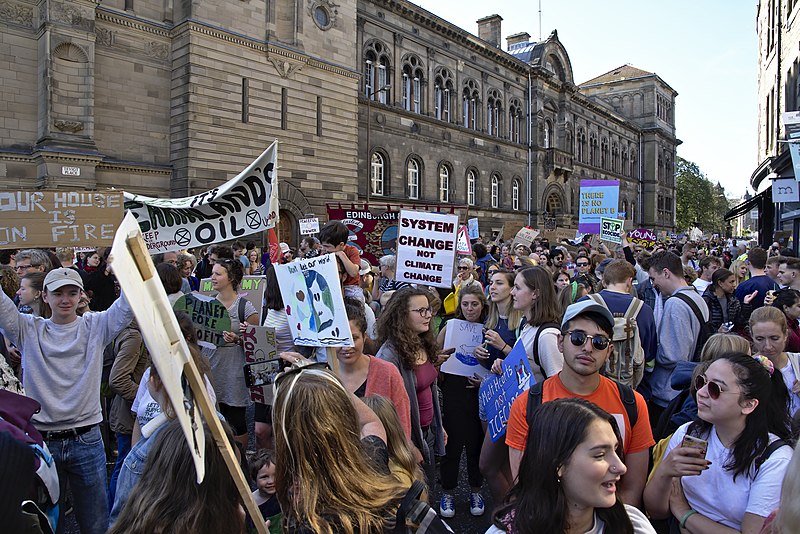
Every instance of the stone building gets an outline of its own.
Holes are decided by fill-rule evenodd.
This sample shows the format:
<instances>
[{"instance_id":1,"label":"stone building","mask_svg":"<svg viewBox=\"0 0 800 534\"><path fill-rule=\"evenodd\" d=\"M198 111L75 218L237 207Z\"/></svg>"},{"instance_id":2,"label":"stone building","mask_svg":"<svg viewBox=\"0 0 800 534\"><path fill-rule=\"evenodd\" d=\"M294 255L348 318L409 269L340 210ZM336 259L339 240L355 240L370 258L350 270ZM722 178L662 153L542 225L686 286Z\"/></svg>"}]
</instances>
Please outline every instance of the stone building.
<instances>
[{"instance_id":1,"label":"stone building","mask_svg":"<svg viewBox=\"0 0 800 534\"><path fill-rule=\"evenodd\" d=\"M547 218L563 228L575 228L578 185L581 178L620 179L620 210L638 223L659 229L672 229L674 214L675 91L656 75L626 66L576 86L568 55L555 33L541 43L532 43L527 33L508 37L508 52L501 49L501 17L494 15L480 20L477 37L404 0L222 0L215 2L159 0L0 0L0 188L119 188L152 196L184 196L210 189L239 172L273 141L279 139L281 237L291 242L297 239L296 219L311 213L324 217L326 202L453 206L480 218L483 234L514 230L529 221L541 226Z\"/></svg>"}]
</instances>

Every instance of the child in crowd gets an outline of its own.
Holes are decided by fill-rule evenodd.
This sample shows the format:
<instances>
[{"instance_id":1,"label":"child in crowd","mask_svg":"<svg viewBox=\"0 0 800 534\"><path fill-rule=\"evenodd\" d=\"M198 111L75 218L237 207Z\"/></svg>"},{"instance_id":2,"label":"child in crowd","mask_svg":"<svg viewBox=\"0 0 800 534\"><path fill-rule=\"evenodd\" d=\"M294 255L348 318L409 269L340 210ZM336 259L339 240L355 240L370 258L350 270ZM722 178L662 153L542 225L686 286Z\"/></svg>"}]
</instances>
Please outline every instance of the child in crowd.
<instances>
[{"instance_id":1,"label":"child in crowd","mask_svg":"<svg viewBox=\"0 0 800 534\"><path fill-rule=\"evenodd\" d=\"M256 484L257 488L253 493L253 498L258 506L264 520L270 520L270 534L281 534L281 509L276 495L275 476L276 472L275 455L274 450L260 449L250 462L250 468L251 476ZM255 532L254 527L249 525L250 531Z\"/></svg>"},{"instance_id":2,"label":"child in crowd","mask_svg":"<svg viewBox=\"0 0 800 534\"><path fill-rule=\"evenodd\" d=\"M360 286L359 272L360 268L360 252L356 247L347 244L349 233L348 228L340 221L330 221L320 230L319 237L322 247L326 253L334 253L341 259L347 275L343 282L344 297L352 297L364 303L365 298Z\"/></svg>"}]
</instances>

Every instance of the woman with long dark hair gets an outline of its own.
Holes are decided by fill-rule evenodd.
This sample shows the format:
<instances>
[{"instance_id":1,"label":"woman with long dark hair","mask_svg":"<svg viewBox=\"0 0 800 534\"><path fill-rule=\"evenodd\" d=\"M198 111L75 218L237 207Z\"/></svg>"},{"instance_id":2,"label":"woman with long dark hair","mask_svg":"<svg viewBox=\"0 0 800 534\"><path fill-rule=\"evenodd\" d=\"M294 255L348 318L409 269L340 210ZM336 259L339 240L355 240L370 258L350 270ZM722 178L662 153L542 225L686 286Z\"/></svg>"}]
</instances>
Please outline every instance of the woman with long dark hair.
<instances>
[{"instance_id":1,"label":"woman with long dark hair","mask_svg":"<svg viewBox=\"0 0 800 534\"><path fill-rule=\"evenodd\" d=\"M645 516L635 507L623 504L616 495L617 484L626 471L622 458L622 440L616 419L593 403L579 398L563 398L541 404L531 415L531 423L526 449L521 461L519 476L501 508L494 514L494 523L486 534L538 534L542 533L553 534L656 534Z\"/></svg>"},{"instance_id":2,"label":"woman with long dark hair","mask_svg":"<svg viewBox=\"0 0 800 534\"><path fill-rule=\"evenodd\" d=\"M781 483L792 455L788 407L788 393L781 374L765 356L752 357L742 353L729 353L719 357L696 379L698 412L698 420L680 426L670 440L663 459L645 488L644 501L651 518L658 519L673 517L683 529L693 532L728 532L759 533L766 517L779 506Z\"/></svg>"},{"instance_id":3,"label":"woman with long dark hair","mask_svg":"<svg viewBox=\"0 0 800 534\"><path fill-rule=\"evenodd\" d=\"M379 349L375 357L388 361L396 366L400 372L410 401L411 427L412 442L422 453L428 485L432 488L435 482L435 456L443 456L445 452L445 442L437 381L437 346L435 337L431 328L432 314L428 290L421 288L405 287L396 291L387 303L377 325Z\"/></svg>"},{"instance_id":4,"label":"woman with long dark hair","mask_svg":"<svg viewBox=\"0 0 800 534\"><path fill-rule=\"evenodd\" d=\"M742 302L735 295L736 282L734 273L721 267L713 273L711 283L703 293L703 297L709 309L709 322L715 331L725 332L729 330L721 330L722 323L733 322L732 330L741 333L745 331L752 309L751 301L756 297L755 293L747 295Z\"/></svg>"}]
</instances>

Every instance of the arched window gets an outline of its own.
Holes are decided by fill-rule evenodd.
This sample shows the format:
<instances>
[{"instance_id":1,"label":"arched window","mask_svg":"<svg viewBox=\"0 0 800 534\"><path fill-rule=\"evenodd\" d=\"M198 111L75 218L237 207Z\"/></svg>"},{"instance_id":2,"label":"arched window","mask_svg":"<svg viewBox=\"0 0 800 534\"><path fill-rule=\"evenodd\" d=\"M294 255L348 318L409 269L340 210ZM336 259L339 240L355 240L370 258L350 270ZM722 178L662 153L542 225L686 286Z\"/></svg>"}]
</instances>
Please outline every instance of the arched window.
<instances>
[{"instance_id":1,"label":"arched window","mask_svg":"<svg viewBox=\"0 0 800 534\"><path fill-rule=\"evenodd\" d=\"M589 163L592 165L597 166L598 162L598 143L597 138L592 135L591 134L589 142Z\"/></svg>"},{"instance_id":2,"label":"arched window","mask_svg":"<svg viewBox=\"0 0 800 534\"><path fill-rule=\"evenodd\" d=\"M546 211L552 216L558 215L563 213L563 205L561 200L557 193L553 192L548 196L546 203Z\"/></svg>"},{"instance_id":3,"label":"arched window","mask_svg":"<svg viewBox=\"0 0 800 534\"><path fill-rule=\"evenodd\" d=\"M419 59L413 55L408 55L403 62L402 75L403 79L402 92L402 105L404 110L418 113L422 113L422 88L424 77L424 67Z\"/></svg>"},{"instance_id":4,"label":"arched window","mask_svg":"<svg viewBox=\"0 0 800 534\"><path fill-rule=\"evenodd\" d=\"M463 126L469 128L477 130L477 116L479 100L479 95L478 84L473 80L468 80L465 85L462 92L463 118Z\"/></svg>"},{"instance_id":5,"label":"arched window","mask_svg":"<svg viewBox=\"0 0 800 534\"><path fill-rule=\"evenodd\" d=\"M543 133L543 148L551 148L552 144L553 136L553 128L552 124L549 120L545 120L544 124Z\"/></svg>"},{"instance_id":6,"label":"arched window","mask_svg":"<svg viewBox=\"0 0 800 534\"><path fill-rule=\"evenodd\" d=\"M612 172L619 173L619 146L615 141L612 145L611 154L611 162Z\"/></svg>"},{"instance_id":7,"label":"arched window","mask_svg":"<svg viewBox=\"0 0 800 534\"><path fill-rule=\"evenodd\" d=\"M477 178L475 170L469 170L467 173L467 204L473 207L476 203L476 188Z\"/></svg>"},{"instance_id":8,"label":"arched window","mask_svg":"<svg viewBox=\"0 0 800 534\"><path fill-rule=\"evenodd\" d=\"M512 209L516 211L520 210L519 205L520 182L518 179L514 179L512 183Z\"/></svg>"},{"instance_id":9,"label":"arched window","mask_svg":"<svg viewBox=\"0 0 800 534\"><path fill-rule=\"evenodd\" d=\"M366 46L365 57L364 77L365 83L364 91L366 97L380 102L386 104L389 100L389 96L390 88L387 87L390 82L389 74L390 72L390 55L389 50L384 44L379 41L372 41Z\"/></svg>"},{"instance_id":10,"label":"arched window","mask_svg":"<svg viewBox=\"0 0 800 534\"><path fill-rule=\"evenodd\" d=\"M453 85L452 76L446 68L441 68L437 70L435 78L434 96L435 116L436 119L450 122L450 115L451 103L453 92Z\"/></svg>"},{"instance_id":11,"label":"arched window","mask_svg":"<svg viewBox=\"0 0 800 534\"><path fill-rule=\"evenodd\" d=\"M586 154L586 134L582 129L578 131L577 142L577 158L579 162L584 163Z\"/></svg>"},{"instance_id":12,"label":"arched window","mask_svg":"<svg viewBox=\"0 0 800 534\"><path fill-rule=\"evenodd\" d=\"M623 148L621 156L621 173L627 175L629 171L628 160L628 154L627 150Z\"/></svg>"},{"instance_id":13,"label":"arched window","mask_svg":"<svg viewBox=\"0 0 800 534\"><path fill-rule=\"evenodd\" d=\"M487 134L494 136L499 137L500 133L500 122L502 102L498 91L494 89L490 89L487 94Z\"/></svg>"},{"instance_id":14,"label":"arched window","mask_svg":"<svg viewBox=\"0 0 800 534\"><path fill-rule=\"evenodd\" d=\"M637 165L636 157L637 157L635 150L631 150L630 157L630 176L635 177L639 176L638 175L637 170L636 164Z\"/></svg>"},{"instance_id":15,"label":"arched window","mask_svg":"<svg viewBox=\"0 0 800 534\"><path fill-rule=\"evenodd\" d=\"M515 99L511 101L509 106L508 123L508 130L509 140L516 143L521 143L522 108L518 100Z\"/></svg>"},{"instance_id":16,"label":"arched window","mask_svg":"<svg viewBox=\"0 0 800 534\"><path fill-rule=\"evenodd\" d=\"M373 152L371 159L371 170L370 174L371 180L370 186L372 195L380 196L384 195L385 177L385 160L383 155L378 152Z\"/></svg>"},{"instance_id":17,"label":"arched window","mask_svg":"<svg viewBox=\"0 0 800 534\"><path fill-rule=\"evenodd\" d=\"M574 139L573 134L571 130L567 130L565 134L565 150L570 154L574 154Z\"/></svg>"},{"instance_id":18,"label":"arched window","mask_svg":"<svg viewBox=\"0 0 800 534\"><path fill-rule=\"evenodd\" d=\"M419 199L420 181L420 164L414 157L408 160L407 171L407 190L408 198L414 200Z\"/></svg>"},{"instance_id":19,"label":"arched window","mask_svg":"<svg viewBox=\"0 0 800 534\"><path fill-rule=\"evenodd\" d=\"M500 200L499 197L499 177L496 175L492 175L491 180L491 208L498 208Z\"/></svg>"},{"instance_id":20,"label":"arched window","mask_svg":"<svg viewBox=\"0 0 800 534\"><path fill-rule=\"evenodd\" d=\"M439 171L439 202L449 202L449 190L450 168L445 164L441 164Z\"/></svg>"},{"instance_id":21,"label":"arched window","mask_svg":"<svg viewBox=\"0 0 800 534\"><path fill-rule=\"evenodd\" d=\"M600 167L604 169L608 168L607 166L609 162L609 151L608 140L604 137L601 142L601 154Z\"/></svg>"}]
</instances>

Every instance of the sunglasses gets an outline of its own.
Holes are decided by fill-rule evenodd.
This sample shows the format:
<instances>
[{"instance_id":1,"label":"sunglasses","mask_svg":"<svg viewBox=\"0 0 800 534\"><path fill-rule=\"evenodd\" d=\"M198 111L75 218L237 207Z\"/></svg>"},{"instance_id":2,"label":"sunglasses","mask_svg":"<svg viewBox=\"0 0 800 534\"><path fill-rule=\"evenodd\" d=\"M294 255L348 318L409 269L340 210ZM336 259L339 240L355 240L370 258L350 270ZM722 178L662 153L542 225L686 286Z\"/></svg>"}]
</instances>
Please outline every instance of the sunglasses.
<instances>
[{"instance_id":1,"label":"sunglasses","mask_svg":"<svg viewBox=\"0 0 800 534\"><path fill-rule=\"evenodd\" d=\"M591 343L594 349L599 350L605 350L610 345L610 340L608 337L600 335L589 335L584 332L579 330L571 331L565 333L569 335L569 339L572 344L577 347L580 347L584 345L587 339L591 339Z\"/></svg>"},{"instance_id":2,"label":"sunglasses","mask_svg":"<svg viewBox=\"0 0 800 534\"><path fill-rule=\"evenodd\" d=\"M738 392L722 391L717 383L709 380L703 375L698 375L695 379L695 389L698 391L707 385L707 390L709 397L713 400L717 400L722 393L734 393L738 394Z\"/></svg>"},{"instance_id":3,"label":"sunglasses","mask_svg":"<svg viewBox=\"0 0 800 534\"><path fill-rule=\"evenodd\" d=\"M584 267L589 265L589 263L576 263L576 266L580 267Z\"/></svg>"}]
</instances>

